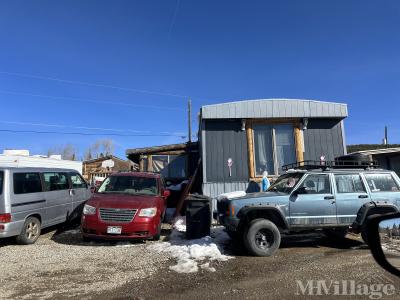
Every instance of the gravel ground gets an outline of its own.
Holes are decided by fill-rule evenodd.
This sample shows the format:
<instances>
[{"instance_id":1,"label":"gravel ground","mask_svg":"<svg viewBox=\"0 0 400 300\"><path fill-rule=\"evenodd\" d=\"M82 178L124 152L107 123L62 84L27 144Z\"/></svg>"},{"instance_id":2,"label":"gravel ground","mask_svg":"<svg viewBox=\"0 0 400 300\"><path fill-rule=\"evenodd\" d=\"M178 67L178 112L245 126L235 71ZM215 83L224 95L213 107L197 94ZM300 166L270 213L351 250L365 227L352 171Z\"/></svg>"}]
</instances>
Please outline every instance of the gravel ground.
<instances>
[{"instance_id":1,"label":"gravel ground","mask_svg":"<svg viewBox=\"0 0 400 300\"><path fill-rule=\"evenodd\" d=\"M129 282L131 283L151 276L168 261L168 257L161 253L154 253L147 250L147 245L152 242L143 242L131 243L127 242L115 243L83 242L78 228L68 228L64 230L51 230L40 237L36 244L27 246L15 245L12 240L1 241L0 248L0 299L64 298L69 297L83 298L83 296L115 289Z\"/></svg>"},{"instance_id":2,"label":"gravel ground","mask_svg":"<svg viewBox=\"0 0 400 300\"><path fill-rule=\"evenodd\" d=\"M384 295L375 299L400 299L400 283L399 279L385 272L375 263L366 246L358 239L351 236L343 242L331 240L321 235L297 236L283 238L281 247L275 256L263 258L247 256L238 245L228 244L223 252L236 257L226 262L210 261L210 267L215 268L215 273L203 269L191 274L180 274L168 269L177 262L161 253L149 250L154 242L140 243L83 243L80 234L76 229L52 230L43 235L34 246L20 246L7 242L0 243L0 298L5 299L63 299L67 298L88 299L261 299L338 299L335 295L318 296L298 295L297 279L305 283L310 280L353 280L359 283L373 284L390 283L396 287L396 294L389 296ZM340 296L339 299L368 299L368 296ZM164 230L164 239L169 231Z\"/></svg>"},{"instance_id":3,"label":"gravel ground","mask_svg":"<svg viewBox=\"0 0 400 300\"><path fill-rule=\"evenodd\" d=\"M96 296L96 299L217 299L342 299L400 299L400 280L380 268L373 259L368 248L357 238L352 236L341 242L330 240L322 235L314 234L307 236L295 236L284 238L281 247L274 257L248 257L239 247L231 245L227 251L231 251L235 254L235 258L226 262L211 265L216 268L216 272L209 272L202 270L193 274L178 274L163 267L149 279L138 284L128 284L118 288L109 293ZM364 295L333 295L331 291L326 295L303 295L299 292L297 280L306 284L308 280L327 280L325 282L345 280L367 285L376 284L393 284L395 288L395 295L376 295L372 298Z\"/></svg>"}]
</instances>

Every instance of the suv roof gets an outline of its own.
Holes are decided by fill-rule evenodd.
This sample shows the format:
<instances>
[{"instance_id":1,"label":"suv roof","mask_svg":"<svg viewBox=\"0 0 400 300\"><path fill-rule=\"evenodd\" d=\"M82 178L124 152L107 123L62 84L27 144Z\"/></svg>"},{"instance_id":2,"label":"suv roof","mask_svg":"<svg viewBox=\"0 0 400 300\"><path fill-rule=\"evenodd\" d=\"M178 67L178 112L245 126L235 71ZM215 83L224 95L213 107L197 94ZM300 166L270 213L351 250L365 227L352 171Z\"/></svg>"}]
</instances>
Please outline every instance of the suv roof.
<instances>
[{"instance_id":1,"label":"suv roof","mask_svg":"<svg viewBox=\"0 0 400 300\"><path fill-rule=\"evenodd\" d=\"M303 161L295 163L282 166L282 171L297 170L305 170L303 171L316 170L328 171L337 170L352 170L356 171L365 170L374 170L378 169L379 165L376 161L364 160L336 160L334 161Z\"/></svg>"}]
</instances>

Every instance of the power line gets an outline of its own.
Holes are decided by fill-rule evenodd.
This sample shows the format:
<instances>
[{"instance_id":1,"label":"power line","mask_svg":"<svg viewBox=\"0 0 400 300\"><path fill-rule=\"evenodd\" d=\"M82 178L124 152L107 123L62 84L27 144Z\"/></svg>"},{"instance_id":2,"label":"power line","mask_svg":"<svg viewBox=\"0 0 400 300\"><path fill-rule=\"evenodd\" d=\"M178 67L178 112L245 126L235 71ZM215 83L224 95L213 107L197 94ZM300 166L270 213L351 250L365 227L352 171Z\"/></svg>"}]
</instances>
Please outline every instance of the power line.
<instances>
[{"instance_id":1,"label":"power line","mask_svg":"<svg viewBox=\"0 0 400 300\"><path fill-rule=\"evenodd\" d=\"M48 80L65 83L71 84L75 84L89 86L99 87L117 90L124 91L139 93L170 97L181 98L187 99L187 96L177 94L167 93L160 92L141 89L136 89L118 86L106 84L88 82L75 80L71 80L53 77L48 77L44 76L19 73L12 72L0 71L0 74L15 76L28 78L44 80Z\"/></svg>"},{"instance_id":2,"label":"power line","mask_svg":"<svg viewBox=\"0 0 400 300\"><path fill-rule=\"evenodd\" d=\"M172 135L183 136L184 134L185 133L177 132L156 132L139 130L123 129L110 128L98 127L76 126L64 125L59 124L37 123L30 122L8 121L0 121L0 123L10 125L32 126L48 127L63 128L77 129L90 130L111 131L116 132L122 132L120 133L127 132L134 133L161 134Z\"/></svg>"},{"instance_id":3,"label":"power line","mask_svg":"<svg viewBox=\"0 0 400 300\"><path fill-rule=\"evenodd\" d=\"M93 133L71 132L66 132L46 131L24 130L18 130L0 129L0 132L19 133L24 133L43 134L47 134L68 135L73 135L92 136L103 136L106 134ZM155 133L149 134L121 134L111 133L105 135L109 136L130 137L143 136L141 137L152 136L174 136L184 138L186 137L184 136L169 134L159 134Z\"/></svg>"},{"instance_id":4,"label":"power line","mask_svg":"<svg viewBox=\"0 0 400 300\"><path fill-rule=\"evenodd\" d=\"M111 85L95 83L86 82L73 80L69 80L52 77L47 77L43 76L12 72L0 71L0 74L22 77L34 79L46 80L59 82L64 83L81 85L106 88L139 93L150 94L164 96L180 98L186 99L188 97L184 95L154 91L142 89L138 89L122 87Z\"/></svg>"},{"instance_id":5,"label":"power line","mask_svg":"<svg viewBox=\"0 0 400 300\"><path fill-rule=\"evenodd\" d=\"M106 104L126 106L131 107L151 109L160 109L175 110L179 110L184 111L185 109L177 107L156 106L148 105L140 105L121 102L115 102L111 100L105 100L89 99L72 97L58 96L53 96L38 94L25 93L17 92L12 91L0 90L0 93L7 94L18 95L32 97L46 98L50 99L65 100L69 100L83 102L87 102L101 104Z\"/></svg>"}]
</instances>

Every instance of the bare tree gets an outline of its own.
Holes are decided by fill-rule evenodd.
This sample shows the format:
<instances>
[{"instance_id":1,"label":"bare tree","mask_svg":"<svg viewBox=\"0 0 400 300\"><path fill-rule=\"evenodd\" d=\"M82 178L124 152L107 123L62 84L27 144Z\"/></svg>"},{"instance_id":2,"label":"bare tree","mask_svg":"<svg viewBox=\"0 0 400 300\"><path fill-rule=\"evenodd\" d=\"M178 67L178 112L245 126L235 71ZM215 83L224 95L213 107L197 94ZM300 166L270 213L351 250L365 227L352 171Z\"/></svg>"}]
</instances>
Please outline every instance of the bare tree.
<instances>
[{"instance_id":1,"label":"bare tree","mask_svg":"<svg viewBox=\"0 0 400 300\"><path fill-rule=\"evenodd\" d=\"M109 139L104 139L100 140L97 140L93 145L89 147L86 152L85 157L86 159L90 153L90 157L95 157L97 158L106 156L111 155L114 153L115 146L114 145L114 141Z\"/></svg>"},{"instance_id":2,"label":"bare tree","mask_svg":"<svg viewBox=\"0 0 400 300\"><path fill-rule=\"evenodd\" d=\"M71 144L67 144L65 145L55 146L47 150L47 156L58 154L61 155L62 159L69 160L76 160L77 156L77 152L75 146Z\"/></svg>"},{"instance_id":3,"label":"bare tree","mask_svg":"<svg viewBox=\"0 0 400 300\"><path fill-rule=\"evenodd\" d=\"M75 160L77 155L76 156L76 151L75 147L71 144L68 144L64 146L61 153L63 159L70 160Z\"/></svg>"}]
</instances>

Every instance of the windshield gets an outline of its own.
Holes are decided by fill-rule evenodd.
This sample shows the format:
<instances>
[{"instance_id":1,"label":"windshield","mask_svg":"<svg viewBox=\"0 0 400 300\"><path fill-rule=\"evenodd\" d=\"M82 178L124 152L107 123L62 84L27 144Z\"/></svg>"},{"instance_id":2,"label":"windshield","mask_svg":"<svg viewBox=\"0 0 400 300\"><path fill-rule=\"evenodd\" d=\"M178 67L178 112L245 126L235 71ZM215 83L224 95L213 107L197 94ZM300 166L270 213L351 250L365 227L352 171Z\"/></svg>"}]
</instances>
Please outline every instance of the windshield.
<instances>
[{"instance_id":1,"label":"windshield","mask_svg":"<svg viewBox=\"0 0 400 300\"><path fill-rule=\"evenodd\" d=\"M269 191L275 191L285 193L290 193L296 185L301 178L303 177L304 173L292 173L290 174L286 174L281 176L272 184L268 190Z\"/></svg>"},{"instance_id":2,"label":"windshield","mask_svg":"<svg viewBox=\"0 0 400 300\"><path fill-rule=\"evenodd\" d=\"M98 193L113 193L130 194L134 195L138 194L145 195L157 195L158 191L157 182L155 178L151 178L132 176L110 176L103 182L98 191Z\"/></svg>"},{"instance_id":3,"label":"windshield","mask_svg":"<svg viewBox=\"0 0 400 300\"><path fill-rule=\"evenodd\" d=\"M2 194L3 186L3 182L4 172L2 171L0 171L0 195Z\"/></svg>"}]
</instances>

